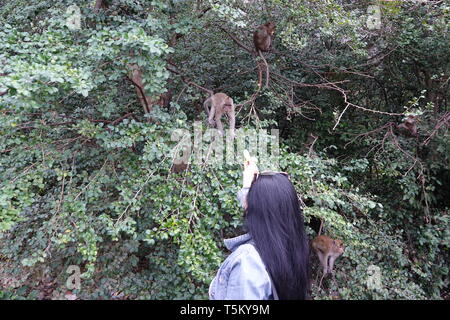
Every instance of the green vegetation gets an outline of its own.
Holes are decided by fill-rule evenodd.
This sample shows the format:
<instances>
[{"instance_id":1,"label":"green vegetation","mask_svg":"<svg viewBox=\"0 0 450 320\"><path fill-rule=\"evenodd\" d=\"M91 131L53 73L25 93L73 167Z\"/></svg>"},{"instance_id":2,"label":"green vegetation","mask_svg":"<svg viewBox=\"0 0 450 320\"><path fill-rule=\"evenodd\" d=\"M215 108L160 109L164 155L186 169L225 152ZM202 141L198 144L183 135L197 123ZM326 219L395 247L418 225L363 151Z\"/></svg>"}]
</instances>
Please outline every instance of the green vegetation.
<instances>
[{"instance_id":1,"label":"green vegetation","mask_svg":"<svg viewBox=\"0 0 450 320\"><path fill-rule=\"evenodd\" d=\"M237 163L196 165L177 173L171 171L172 131L177 128L193 131L193 122L207 119L201 106L207 94L191 83L219 92L227 92L238 105L238 128L280 129L280 169L289 173L304 203L308 235L315 237L315 222L322 220L327 234L345 241L346 253L336 262L336 279L320 290L313 281L312 297L318 299L439 299L448 297L450 177L449 100L450 41L448 35L450 7L447 1L381 1L374 12L367 9L374 1L341 1L269 0L265 1L121 0L96 1L78 0L0 0L0 237L0 299L67 298L67 268L72 265L80 266L82 273L81 289L70 290L78 299L207 299L208 285L227 253L221 239L242 233L242 213L235 196L241 182L241 167ZM257 59L247 49L252 47L252 30L271 19L277 26L272 52L264 53L270 67L270 87L258 89ZM381 286L371 289L367 287L368 270L372 265L381 268ZM142 77L147 104L130 79L130 66L135 66ZM398 127L408 115L414 116L417 135ZM317 274L317 259L312 259L312 280ZM97 11L93 5L103 3Z\"/></svg>"}]
</instances>

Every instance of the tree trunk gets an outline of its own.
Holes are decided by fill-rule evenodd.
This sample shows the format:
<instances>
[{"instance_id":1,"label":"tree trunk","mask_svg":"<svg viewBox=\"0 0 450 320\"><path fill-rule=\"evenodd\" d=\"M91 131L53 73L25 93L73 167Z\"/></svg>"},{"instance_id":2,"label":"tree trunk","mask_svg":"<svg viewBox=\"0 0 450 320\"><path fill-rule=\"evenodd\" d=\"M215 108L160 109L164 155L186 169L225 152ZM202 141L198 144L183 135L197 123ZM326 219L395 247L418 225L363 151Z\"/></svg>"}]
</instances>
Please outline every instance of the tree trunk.
<instances>
[{"instance_id":1,"label":"tree trunk","mask_svg":"<svg viewBox=\"0 0 450 320\"><path fill-rule=\"evenodd\" d=\"M150 97L145 93L144 85L142 79L142 72L140 68L137 64L129 64L128 66L131 71L131 79L136 88L136 92L138 96L139 100L141 104L144 109L144 112L147 113L151 112L154 103Z\"/></svg>"}]
</instances>

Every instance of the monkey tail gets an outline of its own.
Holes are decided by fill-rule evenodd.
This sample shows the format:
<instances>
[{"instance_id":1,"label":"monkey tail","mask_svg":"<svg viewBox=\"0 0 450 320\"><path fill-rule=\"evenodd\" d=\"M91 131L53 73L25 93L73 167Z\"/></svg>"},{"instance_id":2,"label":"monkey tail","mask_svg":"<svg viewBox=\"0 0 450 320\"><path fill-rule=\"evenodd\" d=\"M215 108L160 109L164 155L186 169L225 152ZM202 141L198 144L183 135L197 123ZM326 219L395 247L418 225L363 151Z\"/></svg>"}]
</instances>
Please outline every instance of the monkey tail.
<instances>
[{"instance_id":1,"label":"monkey tail","mask_svg":"<svg viewBox=\"0 0 450 320\"><path fill-rule=\"evenodd\" d=\"M210 106L211 102L211 97L210 97L204 101L203 106L208 117L209 113L209 109L208 106Z\"/></svg>"},{"instance_id":2,"label":"monkey tail","mask_svg":"<svg viewBox=\"0 0 450 320\"><path fill-rule=\"evenodd\" d=\"M266 81L265 86L268 87L269 83L269 66L261 51L262 50L258 50L258 52L265 65L266 69Z\"/></svg>"},{"instance_id":3,"label":"monkey tail","mask_svg":"<svg viewBox=\"0 0 450 320\"><path fill-rule=\"evenodd\" d=\"M258 60L257 64L258 72L258 90L260 90L262 86L262 71L261 64Z\"/></svg>"}]
</instances>

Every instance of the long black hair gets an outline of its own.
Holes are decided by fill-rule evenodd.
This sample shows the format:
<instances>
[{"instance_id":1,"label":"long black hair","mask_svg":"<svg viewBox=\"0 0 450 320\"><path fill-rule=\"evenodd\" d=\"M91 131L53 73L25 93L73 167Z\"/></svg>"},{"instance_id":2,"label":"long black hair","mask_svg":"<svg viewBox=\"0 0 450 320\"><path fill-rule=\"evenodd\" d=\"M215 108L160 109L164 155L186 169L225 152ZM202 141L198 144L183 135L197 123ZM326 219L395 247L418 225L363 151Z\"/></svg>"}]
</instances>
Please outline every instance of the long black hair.
<instances>
[{"instance_id":1,"label":"long black hair","mask_svg":"<svg viewBox=\"0 0 450 320\"><path fill-rule=\"evenodd\" d=\"M266 175L260 175L252 184L247 196L247 206L245 218L245 223L247 230L255 241L256 247L274 283L280 299L306 299L309 286L309 248L305 231L303 215L295 189L288 177L280 173Z\"/></svg>"}]
</instances>

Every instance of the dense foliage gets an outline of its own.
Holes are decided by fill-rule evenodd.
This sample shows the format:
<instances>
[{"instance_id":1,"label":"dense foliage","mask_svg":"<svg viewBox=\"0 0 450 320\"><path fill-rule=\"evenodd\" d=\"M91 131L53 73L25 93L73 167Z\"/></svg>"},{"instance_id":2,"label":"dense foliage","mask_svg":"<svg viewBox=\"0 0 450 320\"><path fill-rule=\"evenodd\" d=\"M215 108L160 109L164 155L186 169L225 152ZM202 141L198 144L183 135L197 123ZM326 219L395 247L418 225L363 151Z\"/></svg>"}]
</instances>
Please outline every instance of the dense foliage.
<instances>
[{"instance_id":1,"label":"dense foliage","mask_svg":"<svg viewBox=\"0 0 450 320\"><path fill-rule=\"evenodd\" d=\"M241 182L240 162L191 164L186 170L173 170L172 156L176 143L170 139L175 128L193 131L193 122L206 120L201 105L207 95L198 87L227 92L238 105L238 128L278 128L280 132L279 169L289 172L303 203L308 235L314 237L322 220L324 233L343 240L347 251L337 262L335 282L329 279L321 289L316 282L317 260L312 258L312 296L316 299L438 299L448 295L450 146L448 137L449 49L448 29L450 5L445 1L381 1L373 7L373 1L309 1L299 0L233 1L54 0L50 1L0 0L0 172L0 298L161 299L207 299L208 285L227 253L221 240L242 233L242 213L235 196ZM270 87L258 88L258 59L252 53L252 30L269 19L278 25L272 51L265 54L270 67ZM66 286L68 266L80 266L82 274L81 288L69 291ZM408 115L414 116L418 130L417 136L398 128ZM147 101L130 78L131 65L141 74ZM381 271L381 284L373 288L367 283L371 267ZM274 162L261 162L261 169L273 169ZM208 144L203 145L203 154L208 154Z\"/></svg>"}]
</instances>

